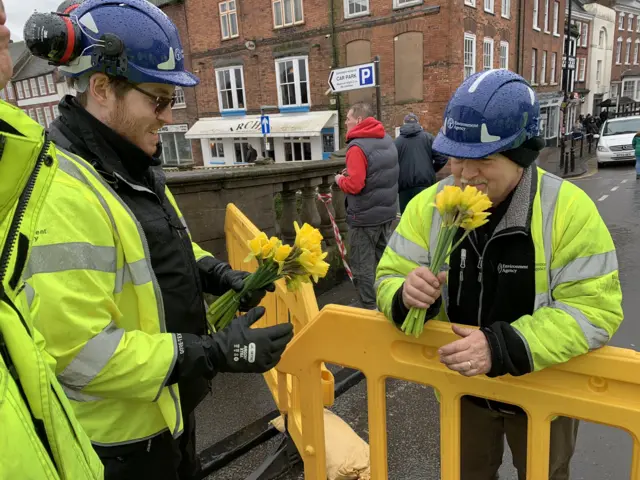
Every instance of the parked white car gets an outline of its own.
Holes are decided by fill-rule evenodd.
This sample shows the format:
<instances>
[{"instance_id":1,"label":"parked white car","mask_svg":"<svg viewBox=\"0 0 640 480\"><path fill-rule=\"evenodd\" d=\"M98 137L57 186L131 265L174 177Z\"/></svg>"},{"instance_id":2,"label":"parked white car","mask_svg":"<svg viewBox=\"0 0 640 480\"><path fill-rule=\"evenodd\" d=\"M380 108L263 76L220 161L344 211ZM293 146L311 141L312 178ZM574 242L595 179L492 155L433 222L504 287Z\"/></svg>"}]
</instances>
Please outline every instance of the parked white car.
<instances>
[{"instance_id":1,"label":"parked white car","mask_svg":"<svg viewBox=\"0 0 640 480\"><path fill-rule=\"evenodd\" d=\"M624 162L629 162L635 159L635 152L631 142L633 138L640 130L640 116L631 116L606 120L601 129L597 150L597 161L599 166L605 163Z\"/></svg>"}]
</instances>

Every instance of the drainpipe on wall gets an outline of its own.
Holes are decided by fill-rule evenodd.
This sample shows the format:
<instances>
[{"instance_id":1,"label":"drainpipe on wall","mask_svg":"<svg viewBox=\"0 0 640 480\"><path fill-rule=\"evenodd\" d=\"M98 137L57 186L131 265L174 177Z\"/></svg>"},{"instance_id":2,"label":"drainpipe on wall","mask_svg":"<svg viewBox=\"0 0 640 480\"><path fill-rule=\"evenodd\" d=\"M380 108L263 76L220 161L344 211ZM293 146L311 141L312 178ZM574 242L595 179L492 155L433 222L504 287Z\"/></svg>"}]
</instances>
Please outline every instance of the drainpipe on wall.
<instances>
[{"instance_id":1,"label":"drainpipe on wall","mask_svg":"<svg viewBox=\"0 0 640 480\"><path fill-rule=\"evenodd\" d=\"M335 20L335 10L336 0L330 0L329 22L332 47L332 68L336 68L339 67L339 50L338 39L336 35ZM344 130L340 127L343 125L341 105L341 94L339 93L335 95L338 118L338 124L340 131ZM340 144L340 139L337 137L338 147Z\"/></svg>"},{"instance_id":2,"label":"drainpipe on wall","mask_svg":"<svg viewBox=\"0 0 640 480\"><path fill-rule=\"evenodd\" d=\"M517 60L516 72L520 75L524 77L523 70L523 59L524 49L523 45L524 41L524 17L525 0L519 0L517 24L516 44Z\"/></svg>"}]
</instances>

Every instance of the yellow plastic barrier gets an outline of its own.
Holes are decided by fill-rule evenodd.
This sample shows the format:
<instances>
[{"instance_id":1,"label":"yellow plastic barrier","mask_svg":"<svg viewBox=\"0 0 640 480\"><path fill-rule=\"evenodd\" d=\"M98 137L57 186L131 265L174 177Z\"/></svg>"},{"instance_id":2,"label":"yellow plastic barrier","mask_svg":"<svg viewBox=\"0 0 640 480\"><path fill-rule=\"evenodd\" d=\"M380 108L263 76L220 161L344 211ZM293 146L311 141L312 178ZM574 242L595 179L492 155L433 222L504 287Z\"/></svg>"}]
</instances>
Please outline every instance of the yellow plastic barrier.
<instances>
[{"instance_id":1,"label":"yellow plastic barrier","mask_svg":"<svg viewBox=\"0 0 640 480\"><path fill-rule=\"evenodd\" d=\"M261 304L266 308L266 315L255 325L259 327L265 327L288 322L293 323L295 335L314 318L318 315L318 307L313 287L309 284L305 284L297 293L291 293L287 291L284 281L278 281L276 285L276 291L267 295ZM255 271L258 265L256 261L244 262L250 251L247 245L248 241L258 235L259 231L245 215L234 204L229 204L226 211L225 224L225 232L229 264L235 269L240 269L248 271ZM279 410L283 413L287 412L295 391L294 386L295 380L284 374L273 370L263 375ZM334 379L332 373L321 365L322 399L321 403L326 406L332 405L334 401Z\"/></svg>"},{"instance_id":2,"label":"yellow plastic barrier","mask_svg":"<svg viewBox=\"0 0 640 480\"><path fill-rule=\"evenodd\" d=\"M356 308L328 305L297 334L276 369L296 377L289 413L289 430L303 458L306 480L326 480L324 439L322 365L324 361L362 370L367 379L368 415L372 480L388 479L385 380L390 377L428 385L438 390L441 396L441 480L458 480L460 476L460 397L469 394L522 406L529 416L528 449L528 480L544 480L548 479L550 427L551 419L558 414L611 426L627 431L634 440L631 480L640 480L640 353L630 350L608 347L575 359L566 364L517 378L508 376L492 379L483 376L467 378L449 370L439 362L437 351L439 347L457 339L448 323L429 321L420 340L405 336L382 315Z\"/></svg>"}]
</instances>

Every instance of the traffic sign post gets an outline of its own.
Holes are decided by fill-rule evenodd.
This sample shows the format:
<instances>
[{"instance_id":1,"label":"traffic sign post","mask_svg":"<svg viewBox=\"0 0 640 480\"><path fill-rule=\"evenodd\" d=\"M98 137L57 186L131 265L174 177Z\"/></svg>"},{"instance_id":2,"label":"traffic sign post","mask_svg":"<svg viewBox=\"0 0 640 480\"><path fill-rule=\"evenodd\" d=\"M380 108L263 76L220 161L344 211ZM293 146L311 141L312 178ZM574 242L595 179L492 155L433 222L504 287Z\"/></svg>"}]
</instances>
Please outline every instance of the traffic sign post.
<instances>
[{"instance_id":1,"label":"traffic sign post","mask_svg":"<svg viewBox=\"0 0 640 480\"><path fill-rule=\"evenodd\" d=\"M375 66L374 62L337 69L331 71L328 82L330 88L333 93L372 87L376 86L377 79Z\"/></svg>"},{"instance_id":2,"label":"traffic sign post","mask_svg":"<svg viewBox=\"0 0 640 480\"><path fill-rule=\"evenodd\" d=\"M378 120L381 120L381 93L379 81L380 75L380 59L377 55L373 62L332 70L329 77L328 82L331 92L336 93L367 88L376 88L376 108Z\"/></svg>"}]
</instances>

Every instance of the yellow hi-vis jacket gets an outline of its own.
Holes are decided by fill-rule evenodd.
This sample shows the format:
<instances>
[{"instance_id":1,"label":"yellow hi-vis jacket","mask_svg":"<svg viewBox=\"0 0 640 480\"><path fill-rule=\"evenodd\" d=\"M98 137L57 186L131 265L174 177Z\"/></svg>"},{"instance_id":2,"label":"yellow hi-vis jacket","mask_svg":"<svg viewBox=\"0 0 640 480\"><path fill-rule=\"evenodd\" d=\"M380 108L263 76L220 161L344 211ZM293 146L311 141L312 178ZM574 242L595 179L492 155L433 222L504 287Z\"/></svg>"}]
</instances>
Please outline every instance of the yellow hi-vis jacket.
<instances>
[{"instance_id":1,"label":"yellow hi-vis jacket","mask_svg":"<svg viewBox=\"0 0 640 480\"><path fill-rule=\"evenodd\" d=\"M500 319L509 323L523 341L531 371L537 371L550 366L566 362L574 357L604 346L618 328L623 318L622 299L615 248L609 232L592 200L578 187L538 168L536 190L532 205L519 206L531 209L530 232L535 252L535 299L531 314L515 319ZM377 268L377 303L388 318L392 318L392 303L395 294L411 271L420 265L429 267L430 251L434 251L441 222L437 209L432 206L436 195L445 185L453 185L453 177L449 177L417 195L408 206ZM435 319L447 321L448 293L445 285L442 290L443 303ZM499 293L495 301L500 302Z\"/></svg>"},{"instance_id":2,"label":"yellow hi-vis jacket","mask_svg":"<svg viewBox=\"0 0 640 480\"><path fill-rule=\"evenodd\" d=\"M148 439L168 430L176 438L183 432L183 425L178 384L166 385L178 355L175 335L166 331L164 306L159 285L153 271L147 242L142 228L126 205L90 164L77 156L64 151L58 155L60 167L55 176L40 220L32 258L25 275L29 284L42 294L41 302L48 315L37 324L46 339L48 352L57 360L57 376L72 404L79 420L95 445L112 446ZM193 243L196 260L209 255ZM167 189L167 194L184 224L183 217Z\"/></svg>"},{"instance_id":3,"label":"yellow hi-vis jacket","mask_svg":"<svg viewBox=\"0 0 640 480\"><path fill-rule=\"evenodd\" d=\"M75 416L72 408L54 374L55 360L44 352L44 339L33 326L33 318L47 313L38 309L39 303L33 291L19 279L30 251L29 246L37 234L37 221L57 170L56 151L52 144L45 142L44 129L15 107L0 101L0 118L4 123L0 135L0 252L11 252L0 256L0 405L0 479L57 480L96 480L104 478L103 467ZM27 297L32 298L31 309Z\"/></svg>"}]
</instances>

